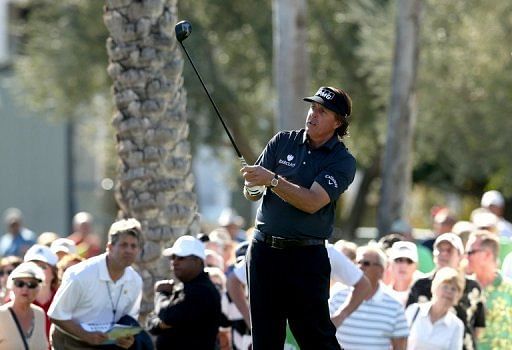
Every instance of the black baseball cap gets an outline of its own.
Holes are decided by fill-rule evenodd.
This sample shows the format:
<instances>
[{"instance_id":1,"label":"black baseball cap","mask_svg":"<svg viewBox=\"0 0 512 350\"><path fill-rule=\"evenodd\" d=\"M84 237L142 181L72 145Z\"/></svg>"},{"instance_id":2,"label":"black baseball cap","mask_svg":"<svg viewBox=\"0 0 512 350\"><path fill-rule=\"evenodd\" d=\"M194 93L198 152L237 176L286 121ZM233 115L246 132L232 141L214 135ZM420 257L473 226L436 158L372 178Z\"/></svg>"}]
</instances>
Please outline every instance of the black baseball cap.
<instances>
[{"instance_id":1,"label":"black baseball cap","mask_svg":"<svg viewBox=\"0 0 512 350\"><path fill-rule=\"evenodd\" d=\"M351 102L349 102L349 96L345 93L343 94L339 92L340 90L329 87L320 87L314 96L306 97L302 99L305 101L312 102L316 102L337 113L343 116L347 116L350 115L351 109Z\"/></svg>"}]
</instances>

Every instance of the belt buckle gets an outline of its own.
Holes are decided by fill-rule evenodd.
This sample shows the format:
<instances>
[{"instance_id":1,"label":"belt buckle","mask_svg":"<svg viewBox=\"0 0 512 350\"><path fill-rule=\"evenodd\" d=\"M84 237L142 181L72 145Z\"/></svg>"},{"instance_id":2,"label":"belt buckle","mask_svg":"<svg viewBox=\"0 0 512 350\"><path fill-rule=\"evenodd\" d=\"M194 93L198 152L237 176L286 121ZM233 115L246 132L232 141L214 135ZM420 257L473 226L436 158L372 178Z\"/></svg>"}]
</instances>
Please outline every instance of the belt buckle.
<instances>
[{"instance_id":1,"label":"belt buckle","mask_svg":"<svg viewBox=\"0 0 512 350\"><path fill-rule=\"evenodd\" d=\"M269 236L271 237L270 244L272 248L280 249L284 249L283 244L285 240L285 238L274 236Z\"/></svg>"}]
</instances>

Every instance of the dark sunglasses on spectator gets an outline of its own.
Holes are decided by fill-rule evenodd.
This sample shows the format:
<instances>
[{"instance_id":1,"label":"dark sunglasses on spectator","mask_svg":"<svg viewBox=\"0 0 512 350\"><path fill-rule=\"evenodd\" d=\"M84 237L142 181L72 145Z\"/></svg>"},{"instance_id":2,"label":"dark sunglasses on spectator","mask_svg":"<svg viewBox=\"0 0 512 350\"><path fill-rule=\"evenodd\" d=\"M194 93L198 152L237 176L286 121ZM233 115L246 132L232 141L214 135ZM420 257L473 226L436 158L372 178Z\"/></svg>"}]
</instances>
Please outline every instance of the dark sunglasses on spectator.
<instances>
[{"instance_id":1,"label":"dark sunglasses on spectator","mask_svg":"<svg viewBox=\"0 0 512 350\"><path fill-rule=\"evenodd\" d=\"M357 262L358 265L362 265L366 267L373 266L371 265L376 266L382 266L378 263L365 260L361 260Z\"/></svg>"},{"instance_id":2,"label":"dark sunglasses on spectator","mask_svg":"<svg viewBox=\"0 0 512 350\"><path fill-rule=\"evenodd\" d=\"M13 270L9 270L3 271L5 270L0 270L0 276L8 275L6 276L10 275L10 272L11 274Z\"/></svg>"},{"instance_id":3,"label":"dark sunglasses on spectator","mask_svg":"<svg viewBox=\"0 0 512 350\"><path fill-rule=\"evenodd\" d=\"M412 260L408 258L403 258L402 257L394 259L395 262L400 263L404 262L408 264L413 264L413 261Z\"/></svg>"},{"instance_id":4,"label":"dark sunglasses on spectator","mask_svg":"<svg viewBox=\"0 0 512 350\"><path fill-rule=\"evenodd\" d=\"M18 288L22 288L25 286L26 286L30 289L34 289L38 287L39 283L37 282L27 282L20 280L14 280L14 286L16 286Z\"/></svg>"}]
</instances>

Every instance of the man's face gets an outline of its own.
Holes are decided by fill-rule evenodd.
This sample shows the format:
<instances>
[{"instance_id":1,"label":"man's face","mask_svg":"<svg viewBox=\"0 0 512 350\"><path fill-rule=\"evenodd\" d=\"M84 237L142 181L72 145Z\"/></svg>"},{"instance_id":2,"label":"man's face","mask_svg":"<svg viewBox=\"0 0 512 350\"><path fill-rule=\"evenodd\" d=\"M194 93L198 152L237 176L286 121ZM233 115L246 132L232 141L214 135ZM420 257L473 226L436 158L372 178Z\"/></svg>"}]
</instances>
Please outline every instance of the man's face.
<instances>
[{"instance_id":1,"label":"man's face","mask_svg":"<svg viewBox=\"0 0 512 350\"><path fill-rule=\"evenodd\" d=\"M187 282L195 278L203 269L203 265L198 257L192 256L193 255L182 257L174 255L170 258L171 268L174 272L176 278L183 282Z\"/></svg>"},{"instance_id":2,"label":"man's face","mask_svg":"<svg viewBox=\"0 0 512 350\"><path fill-rule=\"evenodd\" d=\"M379 259L377 254L373 252L366 252L363 254L357 256L356 260L359 267L364 273L366 277L370 280L371 284L375 286L379 281L382 277L384 272L384 267L380 264Z\"/></svg>"},{"instance_id":3,"label":"man's face","mask_svg":"<svg viewBox=\"0 0 512 350\"><path fill-rule=\"evenodd\" d=\"M477 238L478 239L470 239L467 244L466 252L468 263L465 271L469 274L475 273L481 270L485 265L489 264L488 258L491 253L488 249L484 248L481 244L481 240Z\"/></svg>"},{"instance_id":4,"label":"man's face","mask_svg":"<svg viewBox=\"0 0 512 350\"><path fill-rule=\"evenodd\" d=\"M140 248L138 239L134 236L130 234L126 233L121 233L118 239L115 244L109 243L107 246L108 254L109 258L113 259L118 265L126 267L130 266L134 263L137 256Z\"/></svg>"},{"instance_id":5,"label":"man's face","mask_svg":"<svg viewBox=\"0 0 512 350\"><path fill-rule=\"evenodd\" d=\"M21 223L18 221L12 221L8 226L8 231L13 234L18 234L20 230L21 226Z\"/></svg>"},{"instance_id":6,"label":"man's face","mask_svg":"<svg viewBox=\"0 0 512 350\"><path fill-rule=\"evenodd\" d=\"M337 128L341 125L341 122L337 120L336 113L330 110L322 105L315 102L312 102L308 112L306 121L305 126L307 134L314 140L328 138L332 136Z\"/></svg>"},{"instance_id":7,"label":"man's face","mask_svg":"<svg viewBox=\"0 0 512 350\"><path fill-rule=\"evenodd\" d=\"M448 267L457 268L460 262L461 258L459 251L450 243L446 241L441 241L434 250L434 261L438 269L444 267Z\"/></svg>"}]
</instances>

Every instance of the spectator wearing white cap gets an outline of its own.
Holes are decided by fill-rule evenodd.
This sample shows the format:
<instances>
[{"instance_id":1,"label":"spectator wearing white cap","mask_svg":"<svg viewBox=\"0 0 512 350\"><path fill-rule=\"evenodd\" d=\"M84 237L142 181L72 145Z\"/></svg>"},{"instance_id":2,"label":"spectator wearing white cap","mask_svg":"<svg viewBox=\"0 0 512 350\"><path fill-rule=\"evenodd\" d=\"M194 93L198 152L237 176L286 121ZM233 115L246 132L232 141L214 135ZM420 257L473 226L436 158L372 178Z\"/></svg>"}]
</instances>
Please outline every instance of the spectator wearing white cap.
<instances>
[{"instance_id":1,"label":"spectator wearing white cap","mask_svg":"<svg viewBox=\"0 0 512 350\"><path fill-rule=\"evenodd\" d=\"M23 226L23 219L22 212L16 208L9 208L4 213L4 222L7 228L7 232L3 234L0 240L0 256L8 256L12 255L22 257L25 253L36 241L36 234Z\"/></svg>"},{"instance_id":2,"label":"spectator wearing white cap","mask_svg":"<svg viewBox=\"0 0 512 350\"><path fill-rule=\"evenodd\" d=\"M394 243L388 253L390 264L391 277L392 283L388 285L390 294L402 303L401 304L405 307L412 285L416 279L420 277L421 273L417 271L418 255L417 249L415 243L404 241L399 241Z\"/></svg>"},{"instance_id":3,"label":"spectator wearing white cap","mask_svg":"<svg viewBox=\"0 0 512 350\"><path fill-rule=\"evenodd\" d=\"M417 280L412 287L407 302L407 306L416 303L423 303L432 299L432 282L438 270L444 267L449 267L460 270L460 263L464 255L464 249L461 238L453 233L446 233L439 236L434 243L434 262L437 268L425 277ZM476 337L485 325L485 313L480 285L473 279L466 277L464 291L455 308L457 316L464 324L463 350L476 349Z\"/></svg>"},{"instance_id":4,"label":"spectator wearing white cap","mask_svg":"<svg viewBox=\"0 0 512 350\"><path fill-rule=\"evenodd\" d=\"M76 349L91 348L104 342L110 337L104 333L116 323L136 324L139 314L140 303L142 296L142 280L139 275L131 266L135 261L139 253L142 238L141 225L135 218L118 220L111 225L108 235L107 252L77 264L67 269L63 276L62 283L50 307L48 314L55 326L52 330L51 335L52 346L56 349ZM128 349L145 334L141 332L136 336L121 337L116 340L116 346Z\"/></svg>"},{"instance_id":5,"label":"spectator wearing white cap","mask_svg":"<svg viewBox=\"0 0 512 350\"><path fill-rule=\"evenodd\" d=\"M431 272L434 268L432 250L428 248L416 241L413 235L413 229L409 223L402 219L396 219L392 224L390 230L390 234L399 234L403 236L403 240L415 243L417 250L418 255L417 268L420 272L426 273Z\"/></svg>"},{"instance_id":6,"label":"spectator wearing white cap","mask_svg":"<svg viewBox=\"0 0 512 350\"><path fill-rule=\"evenodd\" d=\"M45 313L40 307L33 304L41 285L45 278L43 271L35 264L31 262L24 262L15 268L9 276L7 283L12 292L14 297L12 301L0 306L0 349L5 350L23 349L40 350L47 350L49 345L47 337L45 333Z\"/></svg>"},{"instance_id":7,"label":"spectator wearing white cap","mask_svg":"<svg viewBox=\"0 0 512 350\"><path fill-rule=\"evenodd\" d=\"M32 261L42 269L45 275L45 279L40 288L34 303L42 308L46 315L56 293L60 283L57 266L58 257L52 252L50 248L44 245L39 244L35 244L27 251L24 257L24 262ZM49 338L50 325L51 326L49 318L47 316L46 323L46 333Z\"/></svg>"},{"instance_id":8,"label":"spectator wearing white cap","mask_svg":"<svg viewBox=\"0 0 512 350\"><path fill-rule=\"evenodd\" d=\"M188 235L179 237L172 247L164 250L163 255L170 258L170 266L175 276L181 283L176 283L172 280L158 281L155 285L155 316L149 320L150 332L157 336L156 343L156 349L214 349L221 322L221 303L220 294L204 270L205 249L203 243L196 238Z\"/></svg>"},{"instance_id":9,"label":"spectator wearing white cap","mask_svg":"<svg viewBox=\"0 0 512 350\"><path fill-rule=\"evenodd\" d=\"M73 240L66 238L59 238L57 239L51 243L50 248L53 253L57 255L59 262L65 255L70 254L77 254L77 250L75 242Z\"/></svg>"},{"instance_id":10,"label":"spectator wearing white cap","mask_svg":"<svg viewBox=\"0 0 512 350\"><path fill-rule=\"evenodd\" d=\"M490 211L497 216L498 220L496 226L497 232L500 236L505 237L512 239L512 224L503 217L505 206L505 201L503 196L500 192L495 190L491 190L484 193L481 199L481 207L488 209Z\"/></svg>"}]
</instances>

